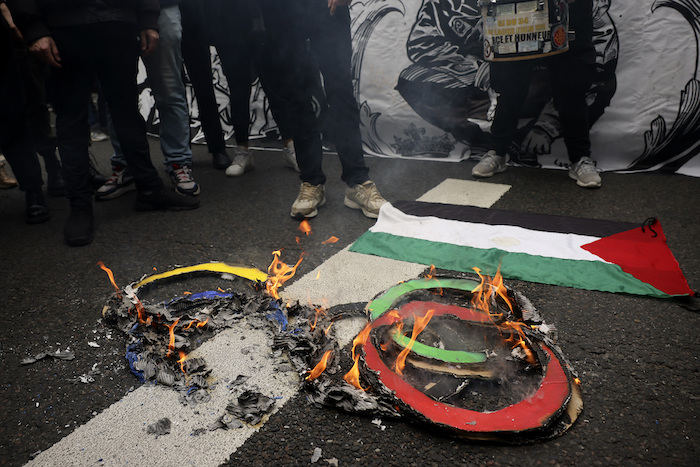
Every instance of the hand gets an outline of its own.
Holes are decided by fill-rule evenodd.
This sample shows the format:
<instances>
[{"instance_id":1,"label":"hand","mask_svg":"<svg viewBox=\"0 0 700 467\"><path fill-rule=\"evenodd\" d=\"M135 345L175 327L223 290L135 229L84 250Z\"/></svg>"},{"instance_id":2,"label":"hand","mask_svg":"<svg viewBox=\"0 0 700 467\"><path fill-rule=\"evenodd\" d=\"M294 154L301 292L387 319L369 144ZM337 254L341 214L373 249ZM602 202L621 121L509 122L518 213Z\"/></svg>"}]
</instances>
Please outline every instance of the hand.
<instances>
[{"instance_id":1,"label":"hand","mask_svg":"<svg viewBox=\"0 0 700 467\"><path fill-rule=\"evenodd\" d=\"M159 34L156 30L150 29L145 29L141 31L141 49L143 57L147 56L154 51L157 46L159 39Z\"/></svg>"},{"instance_id":2,"label":"hand","mask_svg":"<svg viewBox=\"0 0 700 467\"><path fill-rule=\"evenodd\" d=\"M338 6L346 6L350 4L352 0L328 0L328 7L330 10L330 15L334 15L335 12Z\"/></svg>"},{"instance_id":3,"label":"hand","mask_svg":"<svg viewBox=\"0 0 700 467\"><path fill-rule=\"evenodd\" d=\"M533 127L525 137L521 145L521 151L526 154L538 155L549 154L551 151L552 138L545 132L537 127Z\"/></svg>"},{"instance_id":4,"label":"hand","mask_svg":"<svg viewBox=\"0 0 700 467\"><path fill-rule=\"evenodd\" d=\"M45 36L35 41L30 45L29 50L34 53L43 61L56 68L61 68L61 58L55 43L51 36Z\"/></svg>"},{"instance_id":5,"label":"hand","mask_svg":"<svg viewBox=\"0 0 700 467\"><path fill-rule=\"evenodd\" d=\"M5 3L0 3L0 11L8 24L10 28L12 36L19 41L23 41L23 37L20 30L17 27L14 22L10 11Z\"/></svg>"}]
</instances>

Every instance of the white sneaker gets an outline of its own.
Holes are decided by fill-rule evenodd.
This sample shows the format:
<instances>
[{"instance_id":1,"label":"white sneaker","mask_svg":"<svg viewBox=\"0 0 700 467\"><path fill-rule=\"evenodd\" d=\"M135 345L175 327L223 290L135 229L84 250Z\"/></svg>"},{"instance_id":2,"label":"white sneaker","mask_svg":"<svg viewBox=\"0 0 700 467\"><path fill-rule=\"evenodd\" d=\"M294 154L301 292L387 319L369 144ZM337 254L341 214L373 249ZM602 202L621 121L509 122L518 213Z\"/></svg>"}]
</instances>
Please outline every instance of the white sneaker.
<instances>
[{"instance_id":1,"label":"white sneaker","mask_svg":"<svg viewBox=\"0 0 700 467\"><path fill-rule=\"evenodd\" d=\"M228 176L240 176L245 172L253 168L254 166L253 160L252 156L247 148L237 147L235 150L235 155L233 161L230 166L226 169L225 174Z\"/></svg>"},{"instance_id":2,"label":"white sneaker","mask_svg":"<svg viewBox=\"0 0 700 467\"><path fill-rule=\"evenodd\" d=\"M291 208L291 216L296 219L300 220L306 217L308 218L315 217L318 213L318 207L323 206L326 202L324 185L313 185L307 182L302 182L299 193Z\"/></svg>"},{"instance_id":3,"label":"white sneaker","mask_svg":"<svg viewBox=\"0 0 700 467\"><path fill-rule=\"evenodd\" d=\"M300 172L300 168L299 168L296 156L295 148L293 144L288 145L283 148L283 153L284 165L296 171L296 172Z\"/></svg>"},{"instance_id":4,"label":"white sneaker","mask_svg":"<svg viewBox=\"0 0 700 467\"><path fill-rule=\"evenodd\" d=\"M602 181L600 175L599 175L594 162L588 157L583 157L577 162L571 165L569 172L569 177L577 181L577 185L586 188L597 188L601 186Z\"/></svg>"},{"instance_id":5,"label":"white sneaker","mask_svg":"<svg viewBox=\"0 0 700 467\"><path fill-rule=\"evenodd\" d=\"M368 181L361 184L346 188L344 202L345 206L355 209L361 209L364 215L370 218L378 218L379 211L382 205L386 204L387 202L378 191L373 181Z\"/></svg>"},{"instance_id":6,"label":"white sneaker","mask_svg":"<svg viewBox=\"0 0 700 467\"><path fill-rule=\"evenodd\" d=\"M472 176L480 178L485 178L493 176L496 173L502 172L506 170L506 158L503 156L498 156L493 150L489 150L482 158L481 161L474 166L472 170Z\"/></svg>"}]
</instances>

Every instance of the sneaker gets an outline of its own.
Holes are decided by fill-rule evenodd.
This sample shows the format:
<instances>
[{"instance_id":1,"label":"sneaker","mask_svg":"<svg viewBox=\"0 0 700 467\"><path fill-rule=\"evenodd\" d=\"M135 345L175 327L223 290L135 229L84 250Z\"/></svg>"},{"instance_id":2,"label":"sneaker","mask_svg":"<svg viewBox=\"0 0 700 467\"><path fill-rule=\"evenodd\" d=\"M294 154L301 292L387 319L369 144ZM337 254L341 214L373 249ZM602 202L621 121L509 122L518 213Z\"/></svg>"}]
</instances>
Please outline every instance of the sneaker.
<instances>
[{"instance_id":1,"label":"sneaker","mask_svg":"<svg viewBox=\"0 0 700 467\"><path fill-rule=\"evenodd\" d=\"M197 209L200 204L199 200L193 197L179 196L164 188L160 188L156 190L148 192L140 191L137 195L137 199L133 208L137 211L153 211L160 210L177 211Z\"/></svg>"},{"instance_id":2,"label":"sneaker","mask_svg":"<svg viewBox=\"0 0 700 467\"><path fill-rule=\"evenodd\" d=\"M90 130L90 138L92 142L97 142L106 141L110 137L102 131L99 127L97 127Z\"/></svg>"},{"instance_id":3,"label":"sneaker","mask_svg":"<svg viewBox=\"0 0 700 467\"><path fill-rule=\"evenodd\" d=\"M95 194L95 200L106 200L116 198L130 191L136 190L135 180L127 168L119 165L113 167L112 174L102 186L98 188Z\"/></svg>"},{"instance_id":4,"label":"sneaker","mask_svg":"<svg viewBox=\"0 0 700 467\"><path fill-rule=\"evenodd\" d=\"M188 166L181 166L177 164L172 164L172 171L168 173L175 188L175 192L183 195L196 196L200 193L200 188L192 176L192 169Z\"/></svg>"},{"instance_id":5,"label":"sneaker","mask_svg":"<svg viewBox=\"0 0 700 467\"><path fill-rule=\"evenodd\" d=\"M284 165L296 171L296 172L300 172L300 169L298 165L294 144L289 144L291 145L283 147L283 155Z\"/></svg>"},{"instance_id":6,"label":"sneaker","mask_svg":"<svg viewBox=\"0 0 700 467\"><path fill-rule=\"evenodd\" d=\"M313 185L307 182L302 182L298 195L292 206L291 215L295 219L300 220L306 217L308 218L315 217L318 213L318 207L323 206L326 202L324 185Z\"/></svg>"},{"instance_id":7,"label":"sneaker","mask_svg":"<svg viewBox=\"0 0 700 467\"><path fill-rule=\"evenodd\" d=\"M28 224L35 224L45 222L49 220L50 216L50 211L43 194L41 190L37 190L25 193L26 205L26 214L25 219Z\"/></svg>"},{"instance_id":8,"label":"sneaker","mask_svg":"<svg viewBox=\"0 0 700 467\"><path fill-rule=\"evenodd\" d=\"M481 161L474 166L472 170L472 177L485 178L493 176L496 173L502 172L506 170L506 158L503 156L498 156L493 150L489 150L482 158Z\"/></svg>"},{"instance_id":9,"label":"sneaker","mask_svg":"<svg viewBox=\"0 0 700 467\"><path fill-rule=\"evenodd\" d=\"M81 246L86 245L92 242L94 238L94 228L93 213L91 209L84 209L80 210L71 210L69 217L64 228L64 238L67 245L72 246Z\"/></svg>"},{"instance_id":10,"label":"sneaker","mask_svg":"<svg viewBox=\"0 0 700 467\"><path fill-rule=\"evenodd\" d=\"M213 167L218 170L224 170L230 166L232 162L230 157L224 148L223 150L212 152L212 159Z\"/></svg>"},{"instance_id":11,"label":"sneaker","mask_svg":"<svg viewBox=\"0 0 700 467\"><path fill-rule=\"evenodd\" d=\"M586 188L596 188L600 187L602 181L594 162L588 157L583 157L577 162L571 165L569 171L569 178L576 180L578 186Z\"/></svg>"},{"instance_id":12,"label":"sneaker","mask_svg":"<svg viewBox=\"0 0 700 467\"><path fill-rule=\"evenodd\" d=\"M235 155L233 161L230 166L226 169L225 174L228 176L238 176L242 175L246 171L252 169L254 165L252 157L248 149L241 147L235 149Z\"/></svg>"},{"instance_id":13,"label":"sneaker","mask_svg":"<svg viewBox=\"0 0 700 467\"><path fill-rule=\"evenodd\" d=\"M387 202L378 191L373 181L367 181L362 184L358 184L345 189L345 195L344 202L345 206L355 209L361 209L364 215L370 218L377 218L382 205L386 204Z\"/></svg>"},{"instance_id":14,"label":"sneaker","mask_svg":"<svg viewBox=\"0 0 700 467\"><path fill-rule=\"evenodd\" d=\"M5 168L5 160L0 161L0 189L7 189L14 188L18 186L18 182L15 178L8 174Z\"/></svg>"}]
</instances>

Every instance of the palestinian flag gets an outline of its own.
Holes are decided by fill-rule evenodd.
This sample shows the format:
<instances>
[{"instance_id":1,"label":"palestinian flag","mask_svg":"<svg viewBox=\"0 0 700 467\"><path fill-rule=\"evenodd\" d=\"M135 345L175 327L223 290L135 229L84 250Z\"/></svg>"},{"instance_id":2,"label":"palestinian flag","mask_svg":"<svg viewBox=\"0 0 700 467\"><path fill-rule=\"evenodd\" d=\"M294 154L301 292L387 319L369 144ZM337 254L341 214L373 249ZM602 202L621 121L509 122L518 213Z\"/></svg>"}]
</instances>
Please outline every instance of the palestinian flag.
<instances>
[{"instance_id":1,"label":"palestinian flag","mask_svg":"<svg viewBox=\"0 0 700 467\"><path fill-rule=\"evenodd\" d=\"M476 266L484 273L493 276L500 264L502 275L506 278L593 290L660 297L694 295L669 248L661 226L656 220L646 225L502 211L468 206L415 202L398 202L383 206L376 224L350 247L350 251L374 255L456 271L469 272Z\"/></svg>"}]
</instances>

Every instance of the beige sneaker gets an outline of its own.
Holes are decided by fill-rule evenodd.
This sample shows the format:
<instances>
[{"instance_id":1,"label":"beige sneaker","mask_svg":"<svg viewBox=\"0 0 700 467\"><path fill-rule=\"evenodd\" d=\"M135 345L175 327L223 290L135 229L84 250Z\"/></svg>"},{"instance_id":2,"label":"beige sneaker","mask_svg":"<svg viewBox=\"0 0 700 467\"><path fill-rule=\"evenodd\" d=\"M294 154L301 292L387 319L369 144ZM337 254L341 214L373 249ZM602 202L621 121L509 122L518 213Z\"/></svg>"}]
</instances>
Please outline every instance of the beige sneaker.
<instances>
[{"instance_id":1,"label":"beige sneaker","mask_svg":"<svg viewBox=\"0 0 700 467\"><path fill-rule=\"evenodd\" d=\"M5 168L5 161L3 157L0 161L0 189L6 189L13 188L18 186L17 180L8 173Z\"/></svg>"},{"instance_id":2,"label":"beige sneaker","mask_svg":"<svg viewBox=\"0 0 700 467\"><path fill-rule=\"evenodd\" d=\"M483 178L491 177L495 174L505 171L507 166L505 157L497 155L495 151L489 150L482 158L472 169L472 177Z\"/></svg>"},{"instance_id":3,"label":"beige sneaker","mask_svg":"<svg viewBox=\"0 0 700 467\"><path fill-rule=\"evenodd\" d=\"M386 204L387 202L378 191L373 181L367 181L362 184L355 185L355 186L346 188L344 202L345 206L355 209L361 209L364 215L370 218L377 218L382 205Z\"/></svg>"},{"instance_id":4,"label":"beige sneaker","mask_svg":"<svg viewBox=\"0 0 700 467\"><path fill-rule=\"evenodd\" d=\"M292 206L291 212L291 216L296 219L300 220L306 217L308 218L315 217L318 213L318 207L323 206L326 202L324 185L312 185L307 182L303 182L301 185L298 196Z\"/></svg>"},{"instance_id":5,"label":"beige sneaker","mask_svg":"<svg viewBox=\"0 0 700 467\"><path fill-rule=\"evenodd\" d=\"M233 161L229 167L225 170L225 174L232 177L241 175L245 172L253 168L254 164L252 156L247 148L241 147L237 147L235 150L235 155Z\"/></svg>"}]
</instances>

